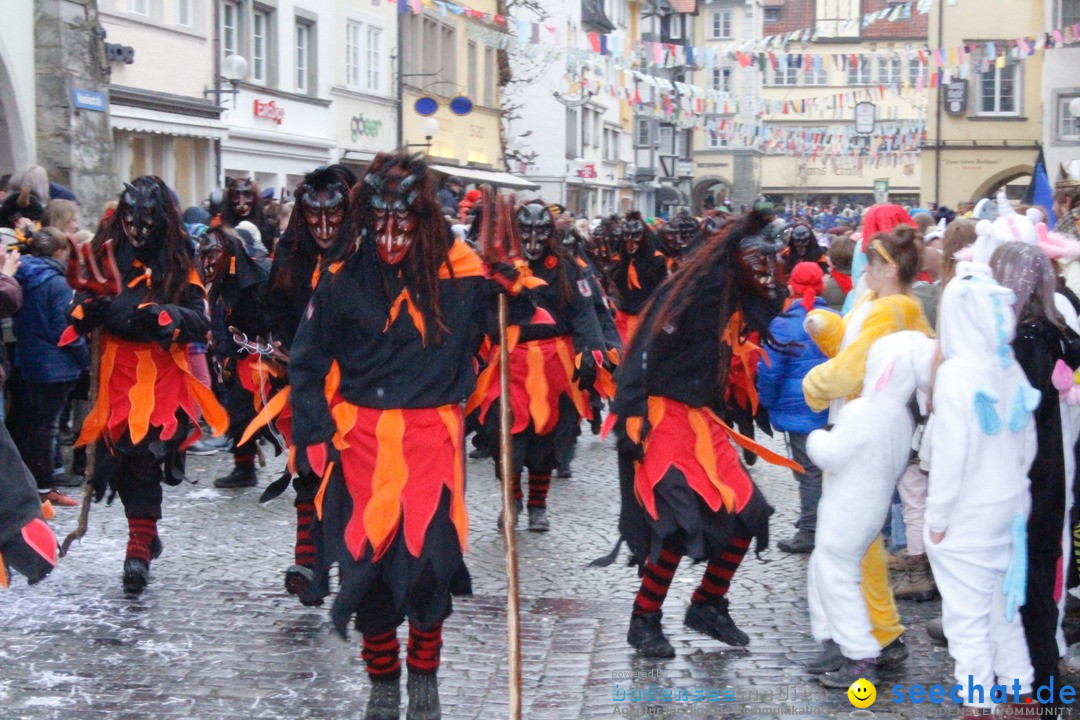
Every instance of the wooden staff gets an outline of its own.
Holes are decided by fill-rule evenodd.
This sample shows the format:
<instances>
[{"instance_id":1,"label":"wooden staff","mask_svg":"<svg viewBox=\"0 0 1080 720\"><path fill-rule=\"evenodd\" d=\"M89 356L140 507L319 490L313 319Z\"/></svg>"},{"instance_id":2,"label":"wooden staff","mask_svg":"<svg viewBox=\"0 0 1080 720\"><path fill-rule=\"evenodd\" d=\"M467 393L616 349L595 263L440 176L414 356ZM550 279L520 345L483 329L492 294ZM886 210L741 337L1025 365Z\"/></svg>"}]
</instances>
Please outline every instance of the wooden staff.
<instances>
[{"instance_id":1,"label":"wooden staff","mask_svg":"<svg viewBox=\"0 0 1080 720\"><path fill-rule=\"evenodd\" d=\"M98 250L98 257L90 243L78 244L72 235L67 237L70 247L66 276L71 287L78 292L87 292L98 297L116 297L121 289L121 275L116 262L111 242L105 242ZM88 518L93 496L93 478L96 470L97 452L97 441L86 445L87 461L82 492L82 503L76 529L65 538L59 549L59 556L64 558L72 542L83 537L87 530ZM91 412L96 407L100 374L101 330L96 328L91 334L88 404ZM73 327L69 327L65 334L74 333ZM68 342L62 335L61 344Z\"/></svg>"},{"instance_id":2,"label":"wooden staff","mask_svg":"<svg viewBox=\"0 0 1080 720\"><path fill-rule=\"evenodd\" d=\"M515 501L512 484L513 467L509 371L510 364L507 333L508 315L508 297L501 293L498 298L498 313L500 360L500 462L502 478L502 498L504 553L507 578L508 667L509 689L509 720L521 720L521 656L518 576L516 544L516 522Z\"/></svg>"},{"instance_id":3,"label":"wooden staff","mask_svg":"<svg viewBox=\"0 0 1080 720\"><path fill-rule=\"evenodd\" d=\"M76 529L67 535L60 546L59 557L64 557L73 542L82 538L87 531L88 519L93 497L93 479L96 467L97 453L97 442L91 442L86 447L87 459L86 463L85 478L82 488L82 501ZM88 407L92 409L96 406L98 391L98 382L100 374L100 330L94 330L91 335L91 363L89 373Z\"/></svg>"},{"instance_id":4,"label":"wooden staff","mask_svg":"<svg viewBox=\"0 0 1080 720\"><path fill-rule=\"evenodd\" d=\"M510 355L508 333L509 302L506 294L500 293L498 297L498 331L500 396L499 415L500 430L499 467L501 475L504 556L507 579L508 668L509 694L508 704L510 720L521 720L521 666L518 574L515 530L517 518L513 488L513 459L510 390ZM496 198L491 186L483 186L479 234L479 244L485 261L491 263L503 263L514 259L520 247L513 215L513 198Z\"/></svg>"}]
</instances>

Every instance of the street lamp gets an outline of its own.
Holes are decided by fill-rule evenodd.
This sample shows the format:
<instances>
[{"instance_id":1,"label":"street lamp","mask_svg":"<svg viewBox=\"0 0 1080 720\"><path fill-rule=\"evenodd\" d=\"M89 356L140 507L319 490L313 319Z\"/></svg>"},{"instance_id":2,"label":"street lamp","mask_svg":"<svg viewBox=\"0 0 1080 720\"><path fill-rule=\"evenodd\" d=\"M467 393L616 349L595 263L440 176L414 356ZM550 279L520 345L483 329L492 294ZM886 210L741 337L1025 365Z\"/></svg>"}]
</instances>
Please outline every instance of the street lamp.
<instances>
[{"instance_id":1,"label":"street lamp","mask_svg":"<svg viewBox=\"0 0 1080 720\"><path fill-rule=\"evenodd\" d=\"M627 181L634 182L637 172L637 167L635 163L631 162L625 165L625 178Z\"/></svg>"},{"instance_id":2,"label":"street lamp","mask_svg":"<svg viewBox=\"0 0 1080 720\"><path fill-rule=\"evenodd\" d=\"M586 164L585 159L579 156L572 159L569 163L569 172L576 176L583 170Z\"/></svg>"},{"instance_id":3,"label":"street lamp","mask_svg":"<svg viewBox=\"0 0 1080 720\"><path fill-rule=\"evenodd\" d=\"M422 147L426 148L426 152L430 153L432 142L432 138L436 135L440 128L439 121L433 117L427 117L420 121L419 129L426 141L425 143L410 143L405 145L406 148L418 147Z\"/></svg>"},{"instance_id":4,"label":"street lamp","mask_svg":"<svg viewBox=\"0 0 1080 720\"><path fill-rule=\"evenodd\" d=\"M204 98L213 95L220 106L222 94L233 94L233 105L235 109L239 82L246 76L249 68L248 62L243 56L236 54L230 54L223 59L221 67L221 75L214 88L204 88ZM228 90L223 90L219 84L222 79L227 80L232 87Z\"/></svg>"}]
</instances>

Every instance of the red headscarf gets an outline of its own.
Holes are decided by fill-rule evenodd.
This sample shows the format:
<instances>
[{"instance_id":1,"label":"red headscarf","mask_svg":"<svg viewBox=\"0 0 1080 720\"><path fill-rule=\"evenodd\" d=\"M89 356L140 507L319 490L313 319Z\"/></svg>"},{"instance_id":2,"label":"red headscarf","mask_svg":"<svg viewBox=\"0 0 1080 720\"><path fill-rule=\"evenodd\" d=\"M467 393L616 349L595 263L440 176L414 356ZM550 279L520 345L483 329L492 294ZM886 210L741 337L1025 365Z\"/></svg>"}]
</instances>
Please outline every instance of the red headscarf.
<instances>
[{"instance_id":1,"label":"red headscarf","mask_svg":"<svg viewBox=\"0 0 1080 720\"><path fill-rule=\"evenodd\" d=\"M864 215L862 234L862 252L867 251L874 236L879 233L890 233L897 225L904 224L914 227L918 227L908 213L901 206L893 204L878 204L869 208Z\"/></svg>"},{"instance_id":2,"label":"red headscarf","mask_svg":"<svg viewBox=\"0 0 1080 720\"><path fill-rule=\"evenodd\" d=\"M814 308L815 297L821 294L824 290L823 273L821 266L814 262L802 262L795 265L790 275L789 284L795 295L801 295L801 301L804 308L808 311Z\"/></svg>"}]
</instances>

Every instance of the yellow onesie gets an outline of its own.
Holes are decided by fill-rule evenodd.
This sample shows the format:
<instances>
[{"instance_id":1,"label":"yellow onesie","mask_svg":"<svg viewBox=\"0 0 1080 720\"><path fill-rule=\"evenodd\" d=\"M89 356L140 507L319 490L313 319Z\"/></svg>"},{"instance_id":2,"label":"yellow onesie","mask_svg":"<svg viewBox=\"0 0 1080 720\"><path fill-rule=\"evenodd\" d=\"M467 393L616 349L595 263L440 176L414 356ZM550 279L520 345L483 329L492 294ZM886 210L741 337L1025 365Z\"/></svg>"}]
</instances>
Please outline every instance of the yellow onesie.
<instances>
[{"instance_id":1,"label":"yellow onesie","mask_svg":"<svg viewBox=\"0 0 1080 720\"><path fill-rule=\"evenodd\" d=\"M803 389L807 405L817 412L829 407L831 401L850 399L861 393L868 352L874 342L886 335L905 330L918 330L931 337L933 333L918 301L910 295L899 294L876 298L872 292L867 292L848 315L841 317L823 310L813 310L808 316L808 329L815 342L830 359L812 370L804 379ZM884 648L904 632L890 587L884 542L880 534L866 551L861 564L862 581L861 587L875 637Z\"/></svg>"}]
</instances>

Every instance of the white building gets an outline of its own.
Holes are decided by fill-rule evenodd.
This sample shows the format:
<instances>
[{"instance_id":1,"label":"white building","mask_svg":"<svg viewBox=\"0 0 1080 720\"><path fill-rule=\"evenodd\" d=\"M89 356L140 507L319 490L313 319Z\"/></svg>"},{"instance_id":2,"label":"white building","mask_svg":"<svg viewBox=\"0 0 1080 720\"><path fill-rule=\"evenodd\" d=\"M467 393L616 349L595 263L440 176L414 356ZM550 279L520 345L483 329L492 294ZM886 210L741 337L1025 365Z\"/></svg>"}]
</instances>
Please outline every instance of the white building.
<instances>
[{"instance_id":1,"label":"white building","mask_svg":"<svg viewBox=\"0 0 1080 720\"><path fill-rule=\"evenodd\" d=\"M273 188L276 196L289 195L306 172L337 160L336 120L330 86L335 82L335 43L345 40L336 3L332 0L284 0L257 2L250 0L216 0L220 38L220 62L230 55L239 55L247 60L248 74L238 83L236 96L223 95L223 118L229 129L221 145L222 176L252 177L263 190Z\"/></svg>"},{"instance_id":2,"label":"white building","mask_svg":"<svg viewBox=\"0 0 1080 720\"><path fill-rule=\"evenodd\" d=\"M399 17L397 4L392 2L373 3L369 0L342 0L338 5L333 30L334 61L330 76L334 112L338 159L356 169L370 161L376 152L393 150L397 143L397 108L395 74L397 70L397 25Z\"/></svg>"},{"instance_id":3,"label":"white building","mask_svg":"<svg viewBox=\"0 0 1080 720\"><path fill-rule=\"evenodd\" d=\"M625 178L626 168L632 158L630 137L624 128L629 124L621 115L619 98L611 96L609 88L619 84L618 73L606 64L602 67L579 67L561 52L545 67L534 59L513 57L515 82L513 89L504 88L505 101L521 106L520 117L509 122L507 132L508 142L520 141L522 155L536 153L536 158L523 167L510 168L540 185L539 194L546 202L563 204L568 211L592 217L625 211L632 206L630 186ZM583 41L585 30L606 33L620 38L622 48L630 48L630 3L626 0L583 1L579 0L553 0L542 4L549 16L542 25L557 26L559 34ZM583 7L588 4L589 15L583 18Z\"/></svg>"},{"instance_id":4,"label":"white building","mask_svg":"<svg viewBox=\"0 0 1080 720\"><path fill-rule=\"evenodd\" d=\"M32 163L35 157L35 68L33 60L34 54L34 8L31 2L20 2L4 8L4 22L0 24L0 174L8 174L19 167Z\"/></svg>"},{"instance_id":5,"label":"white building","mask_svg":"<svg viewBox=\"0 0 1080 720\"><path fill-rule=\"evenodd\" d=\"M177 192L182 207L200 203L217 184L219 143L227 132L216 99L205 95L203 90L212 87L215 74L214 40L214 14L212 4L195 0L98 0L100 22L106 33L106 58L110 71L109 100L110 122L114 139L113 170L120 182L146 174L158 175Z\"/></svg>"},{"instance_id":6,"label":"white building","mask_svg":"<svg viewBox=\"0 0 1080 720\"><path fill-rule=\"evenodd\" d=\"M1080 117L1073 113L1070 104L1080 96L1080 75L1076 72L1080 65L1080 45L1053 48L1046 52L1043 67L1043 145L1048 172L1051 184L1058 179L1059 164L1080 157ZM1058 29L1080 23L1080 0L1045 0L1045 27Z\"/></svg>"}]
</instances>

